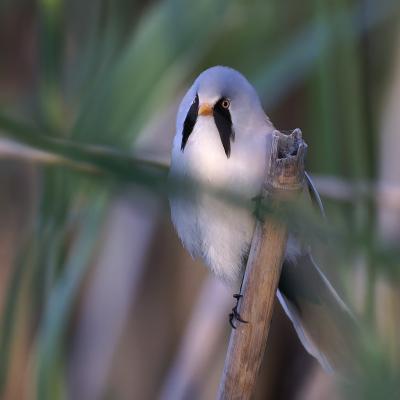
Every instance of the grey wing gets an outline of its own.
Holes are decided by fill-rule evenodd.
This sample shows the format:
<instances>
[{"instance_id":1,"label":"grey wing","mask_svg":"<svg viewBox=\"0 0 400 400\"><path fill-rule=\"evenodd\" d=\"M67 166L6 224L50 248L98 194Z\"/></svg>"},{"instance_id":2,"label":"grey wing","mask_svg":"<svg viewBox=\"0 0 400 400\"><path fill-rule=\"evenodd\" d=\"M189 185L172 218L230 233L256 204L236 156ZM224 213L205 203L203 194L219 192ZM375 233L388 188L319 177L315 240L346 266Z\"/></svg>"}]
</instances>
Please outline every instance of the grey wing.
<instances>
[{"instance_id":1,"label":"grey wing","mask_svg":"<svg viewBox=\"0 0 400 400\"><path fill-rule=\"evenodd\" d=\"M300 341L308 352L317 359L325 370L329 372L348 363L347 359L351 353L353 333L356 326L355 320L351 312L319 268L313 259L309 248L305 248L299 256L285 260L282 270L278 292L278 298L283 308L292 322ZM306 175L308 187L312 201L319 209L322 215L325 216L321 200L316 189L307 173Z\"/></svg>"},{"instance_id":2,"label":"grey wing","mask_svg":"<svg viewBox=\"0 0 400 400\"><path fill-rule=\"evenodd\" d=\"M311 199L313 203L319 210L321 214L325 220L326 216L323 204L319 194L311 178L307 172L305 172L306 182L307 182L307 186Z\"/></svg>"},{"instance_id":3,"label":"grey wing","mask_svg":"<svg viewBox=\"0 0 400 400\"><path fill-rule=\"evenodd\" d=\"M315 263L310 253L308 252L294 260L286 261L283 266L278 292L279 301L290 319L301 342L307 351L318 360L324 369L329 372L349 364L348 358L352 350L354 333L356 326L355 319L349 309Z\"/></svg>"}]
</instances>

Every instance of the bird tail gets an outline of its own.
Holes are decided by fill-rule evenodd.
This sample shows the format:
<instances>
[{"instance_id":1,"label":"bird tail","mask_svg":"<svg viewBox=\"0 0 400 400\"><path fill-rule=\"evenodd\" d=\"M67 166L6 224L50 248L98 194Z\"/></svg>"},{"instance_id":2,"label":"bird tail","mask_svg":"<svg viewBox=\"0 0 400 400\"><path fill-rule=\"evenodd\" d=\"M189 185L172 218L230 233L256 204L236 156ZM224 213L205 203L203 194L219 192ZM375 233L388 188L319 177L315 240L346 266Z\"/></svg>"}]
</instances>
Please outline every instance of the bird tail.
<instances>
[{"instance_id":1,"label":"bird tail","mask_svg":"<svg viewBox=\"0 0 400 400\"><path fill-rule=\"evenodd\" d=\"M295 330L301 342L306 350L317 359L326 372L330 372L352 368L354 360L357 324L353 315L315 263L311 254L307 253L293 260L288 260L284 262L277 296L284 310L293 324Z\"/></svg>"}]
</instances>

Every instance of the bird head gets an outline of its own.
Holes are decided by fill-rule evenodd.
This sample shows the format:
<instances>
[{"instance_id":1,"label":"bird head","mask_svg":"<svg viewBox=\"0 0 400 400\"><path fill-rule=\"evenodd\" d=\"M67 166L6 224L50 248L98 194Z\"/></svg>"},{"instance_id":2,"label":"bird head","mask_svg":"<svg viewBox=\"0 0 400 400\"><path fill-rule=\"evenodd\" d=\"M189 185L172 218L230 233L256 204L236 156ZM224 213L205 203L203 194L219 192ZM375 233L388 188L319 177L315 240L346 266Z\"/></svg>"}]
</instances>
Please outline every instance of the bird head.
<instances>
[{"instance_id":1,"label":"bird head","mask_svg":"<svg viewBox=\"0 0 400 400\"><path fill-rule=\"evenodd\" d=\"M229 159L231 151L231 145L235 139L235 135L255 134L255 127L259 127L269 121L263 110L258 96L255 90L243 75L229 67L216 66L206 70L200 74L184 97L180 106L177 119L177 132L181 134L180 148L183 153L189 138L193 131L197 122L203 118L213 120L218 131L223 149Z\"/></svg>"}]
</instances>

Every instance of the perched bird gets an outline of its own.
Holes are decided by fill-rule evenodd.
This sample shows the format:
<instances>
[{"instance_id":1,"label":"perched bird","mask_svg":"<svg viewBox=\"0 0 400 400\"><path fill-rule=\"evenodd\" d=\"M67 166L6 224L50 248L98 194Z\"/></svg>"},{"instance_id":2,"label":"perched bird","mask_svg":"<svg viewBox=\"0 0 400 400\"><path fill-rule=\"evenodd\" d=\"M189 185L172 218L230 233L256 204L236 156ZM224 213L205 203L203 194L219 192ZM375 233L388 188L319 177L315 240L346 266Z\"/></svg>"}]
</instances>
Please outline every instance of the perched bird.
<instances>
[{"instance_id":1,"label":"perched bird","mask_svg":"<svg viewBox=\"0 0 400 400\"><path fill-rule=\"evenodd\" d=\"M177 113L176 130L172 150L170 176L179 179L192 179L198 184L190 188L190 195L174 194L170 196L171 217L177 232L184 246L193 257L198 257L219 277L233 286L240 287L256 223L252 207L252 199L260 195L267 169L267 154L272 133L276 129L264 112L256 91L243 75L229 67L215 66L201 73L184 96ZM308 250L292 233L289 237L278 292L279 300L290 319L304 347L329 371L335 365L338 352L343 351L341 334L350 317L349 311L328 281L315 264ZM203 190L208 186L229 190L244 199L248 205L230 203L213 192ZM307 174L310 201L313 200L322 207L318 194ZM328 331L330 337L337 330L337 337L325 339L322 331ZM232 315L243 322L235 307Z\"/></svg>"}]
</instances>

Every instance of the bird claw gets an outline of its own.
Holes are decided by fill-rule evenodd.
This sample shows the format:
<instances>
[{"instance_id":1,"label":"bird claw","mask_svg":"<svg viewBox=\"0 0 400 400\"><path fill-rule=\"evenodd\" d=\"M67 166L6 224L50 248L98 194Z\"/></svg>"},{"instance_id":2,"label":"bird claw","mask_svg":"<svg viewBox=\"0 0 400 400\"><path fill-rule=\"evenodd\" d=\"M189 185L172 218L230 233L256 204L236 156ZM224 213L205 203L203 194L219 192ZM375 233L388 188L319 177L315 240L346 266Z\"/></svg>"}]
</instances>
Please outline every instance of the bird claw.
<instances>
[{"instance_id":1,"label":"bird claw","mask_svg":"<svg viewBox=\"0 0 400 400\"><path fill-rule=\"evenodd\" d=\"M244 296L240 294L234 294L233 296L237 301L236 305L232 308L232 312L229 315L229 322L232 328L235 329L237 328L234 323L234 320L244 323L248 323L248 321L245 321L241 316L237 309L238 308L239 300Z\"/></svg>"}]
</instances>

